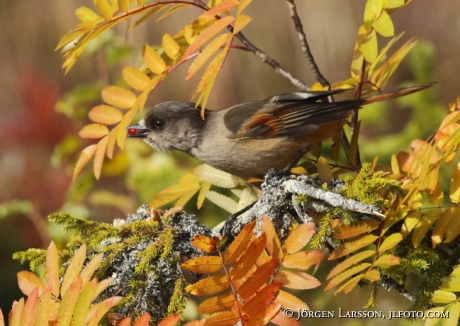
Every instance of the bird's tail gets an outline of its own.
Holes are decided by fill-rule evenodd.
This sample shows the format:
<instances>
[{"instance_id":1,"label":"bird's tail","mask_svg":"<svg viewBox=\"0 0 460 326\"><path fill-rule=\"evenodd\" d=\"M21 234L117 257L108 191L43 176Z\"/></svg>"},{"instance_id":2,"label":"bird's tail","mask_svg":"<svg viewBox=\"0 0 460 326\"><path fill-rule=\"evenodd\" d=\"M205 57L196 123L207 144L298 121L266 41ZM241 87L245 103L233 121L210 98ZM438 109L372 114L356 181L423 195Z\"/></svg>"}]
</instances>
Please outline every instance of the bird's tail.
<instances>
[{"instance_id":1,"label":"bird's tail","mask_svg":"<svg viewBox=\"0 0 460 326\"><path fill-rule=\"evenodd\" d=\"M365 98L361 99L365 101L360 105L365 105L376 102L385 100L402 96L410 94L429 88L433 86L437 82L431 82L433 83L429 83L416 85L400 88L396 90L391 91L373 95L370 96Z\"/></svg>"}]
</instances>

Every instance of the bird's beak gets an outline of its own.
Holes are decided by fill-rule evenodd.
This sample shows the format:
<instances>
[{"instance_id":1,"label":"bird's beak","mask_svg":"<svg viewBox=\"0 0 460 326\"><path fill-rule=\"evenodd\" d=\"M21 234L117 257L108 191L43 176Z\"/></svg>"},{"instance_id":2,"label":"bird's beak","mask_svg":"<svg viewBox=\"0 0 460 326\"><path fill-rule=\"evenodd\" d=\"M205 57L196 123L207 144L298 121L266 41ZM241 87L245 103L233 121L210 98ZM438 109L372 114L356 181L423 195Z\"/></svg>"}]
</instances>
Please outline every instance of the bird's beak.
<instances>
[{"instance_id":1,"label":"bird's beak","mask_svg":"<svg viewBox=\"0 0 460 326\"><path fill-rule=\"evenodd\" d=\"M125 129L127 129L128 137L133 138L145 138L147 135L149 131L150 130L138 124L136 124L134 125L129 126Z\"/></svg>"}]
</instances>

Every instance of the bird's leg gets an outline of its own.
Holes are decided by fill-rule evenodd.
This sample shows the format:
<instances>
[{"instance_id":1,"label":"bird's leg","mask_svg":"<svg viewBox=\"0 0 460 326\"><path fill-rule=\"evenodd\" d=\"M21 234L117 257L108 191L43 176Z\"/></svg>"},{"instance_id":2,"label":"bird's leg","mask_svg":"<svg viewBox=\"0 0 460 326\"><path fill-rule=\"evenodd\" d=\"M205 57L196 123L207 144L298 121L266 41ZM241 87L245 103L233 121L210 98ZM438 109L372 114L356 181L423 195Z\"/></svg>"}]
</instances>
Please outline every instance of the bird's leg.
<instances>
[{"instance_id":1,"label":"bird's leg","mask_svg":"<svg viewBox=\"0 0 460 326\"><path fill-rule=\"evenodd\" d=\"M237 217L242 214L244 213L254 206L257 201L255 201L237 212L230 215L227 219L222 229L222 235L227 236L227 239L231 241L234 237L231 231L234 223Z\"/></svg>"},{"instance_id":2,"label":"bird's leg","mask_svg":"<svg viewBox=\"0 0 460 326\"><path fill-rule=\"evenodd\" d=\"M281 170L279 170L279 173L283 175L289 175L292 168L296 166L296 165L303 156L310 150L310 146L307 146L307 147L301 150L297 155L286 167Z\"/></svg>"}]
</instances>

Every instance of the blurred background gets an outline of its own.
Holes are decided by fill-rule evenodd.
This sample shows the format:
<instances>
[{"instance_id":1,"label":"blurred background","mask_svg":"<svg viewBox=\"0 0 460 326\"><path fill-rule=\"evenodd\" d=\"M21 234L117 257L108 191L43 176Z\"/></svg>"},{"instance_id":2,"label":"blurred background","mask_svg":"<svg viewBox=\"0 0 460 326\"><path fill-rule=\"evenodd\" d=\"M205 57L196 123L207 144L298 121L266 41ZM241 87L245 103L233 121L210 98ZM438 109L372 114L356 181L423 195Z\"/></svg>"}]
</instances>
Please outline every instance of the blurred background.
<instances>
[{"instance_id":1,"label":"blurred background","mask_svg":"<svg viewBox=\"0 0 460 326\"><path fill-rule=\"evenodd\" d=\"M71 182L72 170L81 149L92 143L78 139L76 135L83 125L88 123L87 113L92 106L101 103L100 90L106 85L119 83L122 69L126 64L137 66L141 63L139 54L142 43L159 44L163 33L175 34L200 13L195 9L184 9L157 23L154 18L127 34L127 24L122 24L114 31L107 32L91 45L66 76L61 68L63 61L61 53L54 50L61 36L75 27L78 21L73 12L80 6L94 7L91 0L51 0L35 1L0 1L0 59L2 70L0 77L0 235L2 240L0 248L0 306L5 316L10 309L12 301L21 297L16 281L16 272L28 268L12 260L12 253L32 247L47 247L51 238L59 244L66 237L57 227L47 224L46 216L52 212L65 211L75 216L111 222L115 218L122 218L136 210L140 203L148 202L154 194L172 184L196 163L180 154L170 155L154 153L140 141L128 139L123 152L118 151L113 161L106 161L101 179L96 183L89 164L75 182ZM438 85L417 103L418 112L409 110L411 100L393 101L362 112L363 124L362 144L371 144L361 148L364 162L379 154L383 163L393 151L392 144L399 141L396 150L408 149L409 141L415 137L423 139L433 133L447 111L447 104L460 96L459 61L460 39L459 1L434 2L414 0L410 5L392 14L396 33L406 32L395 49L414 36L420 42L390 80L389 89L405 84L437 81ZM296 2L312 52L324 76L332 83L348 78L357 30L362 20L365 1L333 1L312 0ZM246 11L253 19L244 32L248 39L308 85L315 82L304 60L285 2L276 0L254 0ZM233 51L217 80L208 104L209 108L218 109L242 102L259 99L273 94L297 90L291 84L250 53ZM186 83L184 79L188 66L184 65L173 73L149 98L149 105L168 100L190 100L201 74ZM344 309L360 309L368 299L366 288L354 291L349 297L324 295L321 290L313 291L306 300L313 310L328 310L340 303ZM381 297L378 310L397 310L411 307L408 301L390 293ZM208 212L198 215L202 221L212 226L225 218L225 212L208 204ZM364 320L360 324L377 324L377 320ZM348 320L344 324L351 325L356 321ZM380 38L382 45L388 41ZM194 211L193 205L186 210Z\"/></svg>"}]
</instances>

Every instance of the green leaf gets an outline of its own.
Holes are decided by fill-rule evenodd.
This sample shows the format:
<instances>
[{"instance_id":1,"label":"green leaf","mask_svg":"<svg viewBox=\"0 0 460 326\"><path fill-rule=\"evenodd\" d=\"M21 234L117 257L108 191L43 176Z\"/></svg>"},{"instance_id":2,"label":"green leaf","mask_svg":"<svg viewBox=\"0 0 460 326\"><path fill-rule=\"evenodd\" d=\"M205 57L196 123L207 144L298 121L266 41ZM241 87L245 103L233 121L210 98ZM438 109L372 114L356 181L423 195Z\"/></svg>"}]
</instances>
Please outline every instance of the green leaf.
<instances>
[{"instance_id":1,"label":"green leaf","mask_svg":"<svg viewBox=\"0 0 460 326\"><path fill-rule=\"evenodd\" d=\"M447 304L452 302L456 300L457 298L455 294L449 291L437 290L435 291L434 292L430 302L432 302L436 304Z\"/></svg>"}]
</instances>

